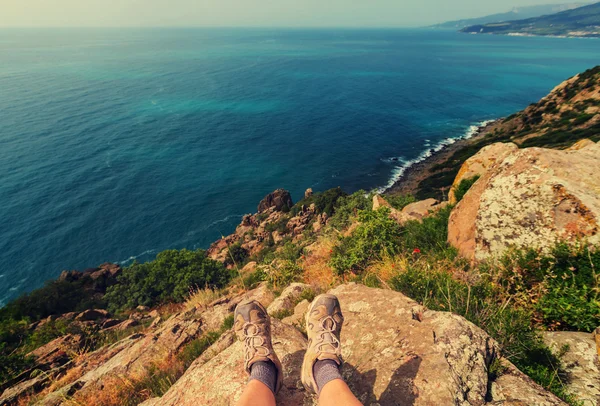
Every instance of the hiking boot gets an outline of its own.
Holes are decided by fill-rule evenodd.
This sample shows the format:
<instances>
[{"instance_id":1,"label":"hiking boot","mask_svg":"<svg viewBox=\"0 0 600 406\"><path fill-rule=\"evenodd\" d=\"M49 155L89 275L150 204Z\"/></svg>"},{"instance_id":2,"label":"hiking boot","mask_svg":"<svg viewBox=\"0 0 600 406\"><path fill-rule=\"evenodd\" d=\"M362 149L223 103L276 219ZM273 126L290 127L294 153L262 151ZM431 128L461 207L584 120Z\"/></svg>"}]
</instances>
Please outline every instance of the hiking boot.
<instances>
[{"instance_id":1,"label":"hiking boot","mask_svg":"<svg viewBox=\"0 0 600 406\"><path fill-rule=\"evenodd\" d=\"M319 391L315 380L313 368L315 363L322 360L331 360L336 362L338 366L342 365L340 334L343 322L343 316L341 311L340 304L336 296L328 294L324 294L315 298L308 310L306 317L306 328L308 339L308 346L302 366L301 379L304 386L308 391L317 394Z\"/></svg>"},{"instance_id":2,"label":"hiking boot","mask_svg":"<svg viewBox=\"0 0 600 406\"><path fill-rule=\"evenodd\" d=\"M244 342L244 366L247 373L250 374L252 365L258 362L272 362L275 366L277 370L277 379L275 393L279 391L283 380L281 364L272 347L270 318L265 308L258 302L254 300L247 300L238 304L234 313L234 323L233 328L239 340Z\"/></svg>"}]
</instances>

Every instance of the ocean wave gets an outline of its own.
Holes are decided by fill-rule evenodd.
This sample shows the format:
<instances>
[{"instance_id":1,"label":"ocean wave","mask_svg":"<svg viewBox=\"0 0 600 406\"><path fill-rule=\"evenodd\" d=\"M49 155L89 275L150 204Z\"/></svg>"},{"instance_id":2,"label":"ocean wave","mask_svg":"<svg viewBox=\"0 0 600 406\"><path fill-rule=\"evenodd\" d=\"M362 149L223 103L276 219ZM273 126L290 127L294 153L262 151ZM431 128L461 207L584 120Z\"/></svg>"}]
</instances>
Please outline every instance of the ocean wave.
<instances>
[{"instance_id":1,"label":"ocean wave","mask_svg":"<svg viewBox=\"0 0 600 406\"><path fill-rule=\"evenodd\" d=\"M401 165L395 167L392 171L392 175L386 185L375 189L377 193L383 193L392 187L395 183L399 181L409 168L425 160L446 147L460 140L464 140L472 138L474 136L484 127L495 121L496 120L485 120L470 126L467 129L461 136L453 138L447 138L441 141L433 147L429 148L414 159L410 160L407 160L402 157L395 157L384 159L384 162L392 163L397 162L401 163ZM429 140L424 140L427 142L426 146L429 146Z\"/></svg>"},{"instance_id":2,"label":"ocean wave","mask_svg":"<svg viewBox=\"0 0 600 406\"><path fill-rule=\"evenodd\" d=\"M187 233L187 237L190 237L207 230L212 228L221 223L226 223L232 219L236 218L241 220L244 215L238 214L234 214L221 219L215 221L197 230L191 231ZM158 250L154 249L150 249L121 261L117 261L116 263L123 266L129 265L139 258L149 255L158 253ZM192 249L198 249L201 245L194 244ZM222 231L216 230L220 233ZM189 240L189 238L185 240Z\"/></svg>"},{"instance_id":3,"label":"ocean wave","mask_svg":"<svg viewBox=\"0 0 600 406\"><path fill-rule=\"evenodd\" d=\"M207 230L212 228L218 224L222 223L226 223L230 221L231 219L236 218L240 220L242 219L245 214L233 214L235 215L230 215L224 218L214 221L206 226L203 227L197 230L191 231L187 233L188 236L192 236L196 234ZM220 233L220 230L216 230L219 231Z\"/></svg>"},{"instance_id":4,"label":"ocean wave","mask_svg":"<svg viewBox=\"0 0 600 406\"><path fill-rule=\"evenodd\" d=\"M152 254L156 252L156 250L152 249L143 252L137 255L129 257L128 259L121 261L117 261L117 264L122 265L127 265L133 262L139 257Z\"/></svg>"}]
</instances>

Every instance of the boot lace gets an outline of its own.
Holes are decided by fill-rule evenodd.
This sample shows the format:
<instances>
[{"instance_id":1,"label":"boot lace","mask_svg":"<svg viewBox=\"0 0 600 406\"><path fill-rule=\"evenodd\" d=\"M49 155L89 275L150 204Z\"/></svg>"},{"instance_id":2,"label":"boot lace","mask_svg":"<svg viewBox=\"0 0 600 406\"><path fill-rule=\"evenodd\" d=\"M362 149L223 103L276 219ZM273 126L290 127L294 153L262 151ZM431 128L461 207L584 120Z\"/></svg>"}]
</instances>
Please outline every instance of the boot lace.
<instances>
[{"instance_id":1,"label":"boot lace","mask_svg":"<svg viewBox=\"0 0 600 406\"><path fill-rule=\"evenodd\" d=\"M336 335L337 323L332 316L326 316L320 321L321 325L321 329L317 332L317 338L315 346L317 351L323 353L327 353L338 354L341 345L339 340Z\"/></svg>"},{"instance_id":2,"label":"boot lace","mask_svg":"<svg viewBox=\"0 0 600 406\"><path fill-rule=\"evenodd\" d=\"M271 353L270 349L266 345L266 341L262 333L261 327L254 323L246 322L243 327L245 349L244 354L244 358L246 366L255 356L264 357L268 357Z\"/></svg>"}]
</instances>

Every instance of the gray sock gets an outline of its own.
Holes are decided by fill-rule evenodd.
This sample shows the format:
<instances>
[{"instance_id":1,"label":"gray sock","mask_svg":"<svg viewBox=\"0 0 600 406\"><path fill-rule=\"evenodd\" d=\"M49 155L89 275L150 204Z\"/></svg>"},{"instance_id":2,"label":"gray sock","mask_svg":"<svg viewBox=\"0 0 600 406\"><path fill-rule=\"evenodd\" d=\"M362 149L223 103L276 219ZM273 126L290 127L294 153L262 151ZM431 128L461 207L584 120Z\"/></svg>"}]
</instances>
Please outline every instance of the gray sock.
<instances>
[{"instance_id":1,"label":"gray sock","mask_svg":"<svg viewBox=\"0 0 600 406\"><path fill-rule=\"evenodd\" d=\"M265 362L260 361L255 363L251 367L251 372L249 382L253 380L258 380L264 384L275 394L276 385L277 377L277 368L271 361Z\"/></svg>"},{"instance_id":2,"label":"gray sock","mask_svg":"<svg viewBox=\"0 0 600 406\"><path fill-rule=\"evenodd\" d=\"M322 360L316 362L313 367L313 372L318 389L319 393L324 386L329 382L336 379L343 379L340 373L338 365L335 361L331 360Z\"/></svg>"}]
</instances>

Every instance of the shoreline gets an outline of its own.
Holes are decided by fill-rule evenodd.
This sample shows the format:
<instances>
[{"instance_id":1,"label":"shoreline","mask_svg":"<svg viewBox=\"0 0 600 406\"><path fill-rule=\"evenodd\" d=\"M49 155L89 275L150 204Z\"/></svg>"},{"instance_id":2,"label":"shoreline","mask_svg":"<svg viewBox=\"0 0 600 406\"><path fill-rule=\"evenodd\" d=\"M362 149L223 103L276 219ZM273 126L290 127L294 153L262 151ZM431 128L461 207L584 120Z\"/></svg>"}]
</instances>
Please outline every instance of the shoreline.
<instances>
[{"instance_id":1,"label":"shoreline","mask_svg":"<svg viewBox=\"0 0 600 406\"><path fill-rule=\"evenodd\" d=\"M441 145L440 149L434 148L424 152L421 159L418 158L407 166L400 168L401 173L397 179L392 184L385 187L377 189L381 194L408 194L413 193L418 189L418 185L426 178L428 177L433 167L448 160L453 154L469 144L479 141L486 136L495 125L501 122L503 118L483 121L475 125L476 129L471 133L459 138L455 138L453 142Z\"/></svg>"}]
</instances>

